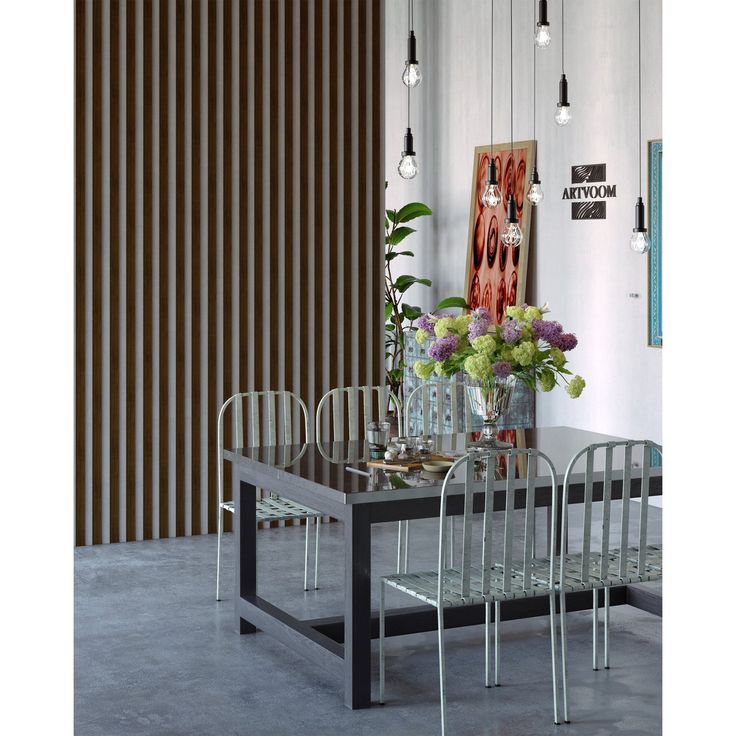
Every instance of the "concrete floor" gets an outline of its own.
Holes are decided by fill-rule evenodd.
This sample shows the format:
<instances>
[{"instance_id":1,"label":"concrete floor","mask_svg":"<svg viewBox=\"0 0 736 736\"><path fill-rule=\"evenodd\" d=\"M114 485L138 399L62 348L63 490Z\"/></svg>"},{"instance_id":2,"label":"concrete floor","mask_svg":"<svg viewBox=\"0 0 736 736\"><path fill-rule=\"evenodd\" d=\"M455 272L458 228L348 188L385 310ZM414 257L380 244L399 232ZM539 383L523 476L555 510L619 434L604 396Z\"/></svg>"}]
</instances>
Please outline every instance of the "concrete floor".
<instances>
[{"instance_id":1,"label":"concrete floor","mask_svg":"<svg viewBox=\"0 0 736 736\"><path fill-rule=\"evenodd\" d=\"M75 733L79 736L175 735L302 736L365 735L404 736L439 734L439 702L436 636L434 632L387 639L387 704L353 712L343 707L341 683L266 635L239 636L234 630L232 606L233 537L225 535L223 602L214 602L215 535L194 537L80 548L76 549L75 622ZM661 733L661 619L628 606L612 608L612 669L592 672L590 612L569 614L571 725L553 726L548 618L502 623L502 688L483 688L483 627L475 626L446 632L449 734L460 736L544 736L654 735ZM321 590L301 591L303 529L285 528L259 532L259 585L263 595L298 617L309 618L340 613L343 571L342 524L322 525ZM373 577L391 571L395 552L396 524L373 527ZM412 522L412 558L415 570L435 559L437 522ZM387 605L413 605L409 597L391 590ZM377 640L374 644L374 699L378 689Z\"/></svg>"}]
</instances>

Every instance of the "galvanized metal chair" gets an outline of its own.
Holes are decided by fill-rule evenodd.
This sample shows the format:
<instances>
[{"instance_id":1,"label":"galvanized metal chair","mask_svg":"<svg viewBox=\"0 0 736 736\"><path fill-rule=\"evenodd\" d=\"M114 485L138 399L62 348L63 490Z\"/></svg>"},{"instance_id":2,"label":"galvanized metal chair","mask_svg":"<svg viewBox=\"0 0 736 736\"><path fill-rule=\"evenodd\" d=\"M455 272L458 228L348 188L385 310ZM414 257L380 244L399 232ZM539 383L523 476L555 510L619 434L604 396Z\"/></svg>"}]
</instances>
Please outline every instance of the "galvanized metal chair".
<instances>
[{"instance_id":1,"label":"galvanized metal chair","mask_svg":"<svg viewBox=\"0 0 736 736\"><path fill-rule=\"evenodd\" d=\"M409 437L412 430L416 432L416 424L412 425L412 420L416 422L418 416L421 421L421 434L430 435L455 434L472 431L472 414L464 384L453 379L449 383L423 383L412 390L404 404L404 435ZM410 528L409 520L400 521L397 551L397 573L408 571ZM450 565L454 563L455 533L454 519L450 519L449 544ZM449 387L449 407L439 398L439 394ZM419 412L412 410L417 404L422 408ZM460 408L462 401L464 409L461 419ZM439 444L435 449L439 452L444 448Z\"/></svg>"},{"instance_id":2,"label":"galvanized metal chair","mask_svg":"<svg viewBox=\"0 0 736 736\"><path fill-rule=\"evenodd\" d=\"M295 442L294 420L301 426L300 441L309 443L311 436L310 418L306 405L298 396L288 391L255 391L235 394L225 401L219 412L217 430L218 456L218 507L216 589L216 600L220 601L220 567L224 512L235 513L234 502L224 498L223 478L224 470L224 420L226 411L230 405L234 405L234 442L236 447L288 446ZM308 589L309 531L311 518L315 521L314 588L318 587L319 535L321 513L285 498L274 495L263 496L259 488L259 497L256 502L256 518L258 522L300 521L305 519L304 590ZM285 461L285 465L295 462L298 457ZM307 448L305 443L302 452Z\"/></svg>"},{"instance_id":3,"label":"galvanized metal chair","mask_svg":"<svg viewBox=\"0 0 736 736\"><path fill-rule=\"evenodd\" d=\"M661 457L662 447L650 440L638 441L623 441L592 444L582 449L571 460L566 471L563 485L561 547L565 554L560 555L558 585L560 592L560 607L562 638L563 693L564 719L568 721L568 701L565 672L567 667L566 592L593 590L593 669L598 670L598 589L604 589L604 668L609 667L610 588L620 585L656 580L662 578L662 544L649 544L648 505L652 454L655 450ZM584 456L585 462L582 538L571 551L568 536L568 501L569 487L577 464ZM595 469L595 457L597 451L605 451L602 479L602 516L600 526L600 546L592 543L592 525L593 484L596 471L600 481L600 471ZM613 482L621 483L622 493L619 539L611 539L611 491ZM639 509L633 520L638 516L638 530L632 530L631 499L632 478L642 487ZM617 463L614 473L614 450L623 447L623 463ZM641 448L640 473L634 461L634 448Z\"/></svg>"},{"instance_id":4,"label":"galvanized metal chair","mask_svg":"<svg viewBox=\"0 0 736 736\"><path fill-rule=\"evenodd\" d=\"M350 442L365 438L367 422L374 420L384 421L391 405L396 409L399 429L401 425L401 404L393 392L386 386L337 387L330 390L322 397L317 407L315 418L316 422L316 442L322 454L335 462L353 462L364 461L368 459L364 454L358 453L356 445L348 446L346 455L339 455L339 448L333 447L331 453L326 452L323 445L323 431L326 429L333 442Z\"/></svg>"},{"instance_id":5,"label":"galvanized metal chair","mask_svg":"<svg viewBox=\"0 0 736 736\"><path fill-rule=\"evenodd\" d=\"M556 505L558 498L555 469L548 457L534 449L480 450L462 457L451 467L443 484L440 509L438 567L436 571L394 574L382 578L380 596L379 641L380 702L384 703L385 660L384 653L385 625L385 589L390 586L437 608L442 735L446 733L446 706L444 628L444 608L485 603L485 685L491 687L490 664L490 606L494 603L495 664L494 685L499 682L499 637L500 601L514 598L544 596L549 598L554 722L558 722L555 608L555 587L551 567L547 579L543 581L535 571L535 501L536 487L545 474L538 475L539 460L549 473L553 490L552 504ZM459 567L449 566L447 559L447 503L452 488L457 495L461 490L463 503L462 526L462 551ZM494 554L493 533L494 484L496 463L501 455L506 455L507 473L504 509L496 513L503 513L504 531L499 551ZM473 550L473 497L476 492L484 492L484 510L482 520L482 542L479 563ZM549 559L554 560L557 532L554 514L550 538ZM524 535L514 535L514 517L523 510ZM525 478L516 480L516 462L518 458ZM485 463L485 478L476 466L479 462ZM464 485L452 481L456 474L463 479Z\"/></svg>"}]
</instances>

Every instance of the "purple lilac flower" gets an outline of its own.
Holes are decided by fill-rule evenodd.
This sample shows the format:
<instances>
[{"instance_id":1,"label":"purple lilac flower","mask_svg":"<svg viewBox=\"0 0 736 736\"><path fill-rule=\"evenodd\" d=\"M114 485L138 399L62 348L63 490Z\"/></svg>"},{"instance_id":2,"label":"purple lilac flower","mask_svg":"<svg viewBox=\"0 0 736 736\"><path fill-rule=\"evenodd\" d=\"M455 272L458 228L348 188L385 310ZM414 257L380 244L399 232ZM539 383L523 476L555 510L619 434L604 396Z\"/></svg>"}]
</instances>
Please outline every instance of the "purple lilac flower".
<instances>
[{"instance_id":1,"label":"purple lilac flower","mask_svg":"<svg viewBox=\"0 0 736 736\"><path fill-rule=\"evenodd\" d=\"M491 321L492 317L490 312L487 308L483 307L477 307L472 313L475 319L483 320L487 321Z\"/></svg>"},{"instance_id":2,"label":"purple lilac flower","mask_svg":"<svg viewBox=\"0 0 736 736\"><path fill-rule=\"evenodd\" d=\"M498 361L493 364L493 370L496 377L501 379L506 378L510 375L512 370L512 364L506 361Z\"/></svg>"},{"instance_id":3,"label":"purple lilac flower","mask_svg":"<svg viewBox=\"0 0 736 736\"><path fill-rule=\"evenodd\" d=\"M534 332L536 336L550 343L561 335L563 331L562 325L556 321L533 320L532 325Z\"/></svg>"},{"instance_id":4,"label":"purple lilac flower","mask_svg":"<svg viewBox=\"0 0 736 736\"><path fill-rule=\"evenodd\" d=\"M553 346L558 348L564 352L570 351L576 347L578 343L578 341L575 335L571 333L563 333L555 338Z\"/></svg>"},{"instance_id":5,"label":"purple lilac flower","mask_svg":"<svg viewBox=\"0 0 736 736\"><path fill-rule=\"evenodd\" d=\"M429 349L428 352L429 357L438 362L443 362L449 358L457 349L459 342L459 338L455 335L449 335L445 337L437 339Z\"/></svg>"},{"instance_id":6,"label":"purple lilac flower","mask_svg":"<svg viewBox=\"0 0 736 736\"><path fill-rule=\"evenodd\" d=\"M485 307L481 307L473 311L473 318L471 321L469 329L469 339L471 343L478 337L487 335L492 324L492 319L489 311Z\"/></svg>"},{"instance_id":7,"label":"purple lilac flower","mask_svg":"<svg viewBox=\"0 0 736 736\"><path fill-rule=\"evenodd\" d=\"M435 336L434 327L434 323L431 319L429 314L425 313L426 314L421 315L417 322L417 326L431 335L431 336Z\"/></svg>"},{"instance_id":8,"label":"purple lilac flower","mask_svg":"<svg viewBox=\"0 0 736 736\"><path fill-rule=\"evenodd\" d=\"M504 321L502 328L502 336L504 341L508 344L515 342L522 336L522 327L516 320L508 319Z\"/></svg>"}]
</instances>

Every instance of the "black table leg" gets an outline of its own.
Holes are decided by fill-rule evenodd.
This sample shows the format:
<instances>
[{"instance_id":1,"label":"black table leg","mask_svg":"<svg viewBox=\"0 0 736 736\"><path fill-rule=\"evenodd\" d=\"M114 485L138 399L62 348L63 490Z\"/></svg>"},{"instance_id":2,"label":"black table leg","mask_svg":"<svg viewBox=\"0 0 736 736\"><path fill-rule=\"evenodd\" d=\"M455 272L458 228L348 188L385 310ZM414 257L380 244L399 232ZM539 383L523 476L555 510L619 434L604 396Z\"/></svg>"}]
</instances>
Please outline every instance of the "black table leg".
<instances>
[{"instance_id":1,"label":"black table leg","mask_svg":"<svg viewBox=\"0 0 736 736\"><path fill-rule=\"evenodd\" d=\"M371 528L366 511L359 504L351 507L350 511L345 520L344 530L345 538L345 607L344 630L344 697L346 706L353 709L366 708L370 706L371 696Z\"/></svg>"},{"instance_id":2,"label":"black table leg","mask_svg":"<svg viewBox=\"0 0 736 736\"><path fill-rule=\"evenodd\" d=\"M257 525L256 518L256 488L251 484L241 481L234 495L235 501L234 527L236 556L234 593L235 601L235 622L240 634L247 634L256 632L256 627L239 616L240 598L249 595L256 595L256 565L257 561L256 542Z\"/></svg>"}]
</instances>

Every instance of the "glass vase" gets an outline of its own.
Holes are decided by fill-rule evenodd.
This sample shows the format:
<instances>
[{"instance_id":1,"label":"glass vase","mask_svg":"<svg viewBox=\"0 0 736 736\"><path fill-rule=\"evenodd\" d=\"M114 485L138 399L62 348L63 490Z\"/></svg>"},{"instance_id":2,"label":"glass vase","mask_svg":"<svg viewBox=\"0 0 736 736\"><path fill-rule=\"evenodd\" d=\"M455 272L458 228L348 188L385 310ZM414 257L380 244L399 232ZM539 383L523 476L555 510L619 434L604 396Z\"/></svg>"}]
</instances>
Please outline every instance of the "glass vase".
<instances>
[{"instance_id":1,"label":"glass vase","mask_svg":"<svg viewBox=\"0 0 736 736\"><path fill-rule=\"evenodd\" d=\"M497 425L499 421L508 411L516 380L515 376L511 375L505 378L495 378L492 383L479 386L466 386L468 396L472 413L483 418L483 426L481 437L478 441L468 443L468 447L497 448L511 448L511 444L497 440Z\"/></svg>"}]
</instances>

